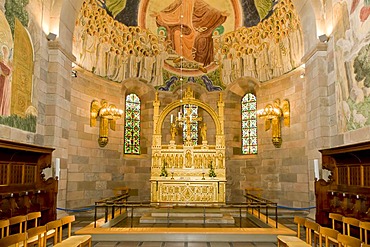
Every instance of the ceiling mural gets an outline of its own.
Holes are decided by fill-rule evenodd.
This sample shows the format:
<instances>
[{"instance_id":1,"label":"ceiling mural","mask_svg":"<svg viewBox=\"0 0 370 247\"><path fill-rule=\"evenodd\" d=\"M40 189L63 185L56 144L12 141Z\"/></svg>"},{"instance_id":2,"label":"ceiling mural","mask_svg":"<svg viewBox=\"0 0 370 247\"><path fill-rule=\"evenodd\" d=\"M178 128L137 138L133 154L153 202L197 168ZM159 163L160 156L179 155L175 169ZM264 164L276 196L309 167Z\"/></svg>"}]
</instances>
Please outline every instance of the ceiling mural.
<instances>
[{"instance_id":1,"label":"ceiling mural","mask_svg":"<svg viewBox=\"0 0 370 247\"><path fill-rule=\"evenodd\" d=\"M79 65L99 76L118 82L135 77L147 82L159 90L170 91L183 82L200 84L210 91L222 90L239 77L252 77L263 82L282 75L299 66L303 50L302 34L299 20L291 0L212 0L166 0L156 1L144 0L140 1L104 0L88 0L83 3L75 28L73 52Z\"/></svg>"}]
</instances>

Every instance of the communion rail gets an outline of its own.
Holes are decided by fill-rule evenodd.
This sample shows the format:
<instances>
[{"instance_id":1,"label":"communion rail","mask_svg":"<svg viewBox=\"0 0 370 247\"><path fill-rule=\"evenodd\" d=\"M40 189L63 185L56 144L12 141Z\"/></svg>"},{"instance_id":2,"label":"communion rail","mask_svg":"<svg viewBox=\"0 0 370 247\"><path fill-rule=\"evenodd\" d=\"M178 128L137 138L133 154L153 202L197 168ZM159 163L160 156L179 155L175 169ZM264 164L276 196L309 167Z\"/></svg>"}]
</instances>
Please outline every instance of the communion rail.
<instances>
[{"instance_id":1,"label":"communion rail","mask_svg":"<svg viewBox=\"0 0 370 247\"><path fill-rule=\"evenodd\" d=\"M256 197L252 195L246 195L247 202L243 203L220 203L194 202L190 203L180 202L176 203L170 202L151 203L150 201L143 201L133 202L123 201L119 198L112 198L106 202L102 201L95 203L94 227L96 228L98 209L104 209L105 219L105 224L110 219L114 219L117 213L121 215L122 211L127 213L127 219L130 218L130 226L132 229L133 225L134 211L137 209L142 209L146 208L153 209L167 209L167 228L170 224L170 215L172 209L186 208L201 209L203 213L203 225L206 226L206 214L208 209L218 209L230 212L231 211L239 216L239 227L242 228L243 215L245 214L245 219L252 215L260 220L260 221L272 226L275 222L275 227L278 228L278 222L277 203L272 202L265 199ZM274 211L271 216L270 211ZM262 212L264 209L264 215Z\"/></svg>"}]
</instances>

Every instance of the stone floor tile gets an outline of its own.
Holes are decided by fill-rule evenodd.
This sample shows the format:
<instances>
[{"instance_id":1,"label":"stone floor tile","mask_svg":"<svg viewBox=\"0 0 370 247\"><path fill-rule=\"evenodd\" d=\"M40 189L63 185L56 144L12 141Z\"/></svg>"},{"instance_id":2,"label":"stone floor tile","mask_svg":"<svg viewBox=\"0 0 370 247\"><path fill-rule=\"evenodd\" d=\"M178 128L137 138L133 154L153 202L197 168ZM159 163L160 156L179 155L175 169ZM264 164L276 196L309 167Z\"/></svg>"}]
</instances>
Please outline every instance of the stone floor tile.
<instances>
[{"instance_id":1,"label":"stone floor tile","mask_svg":"<svg viewBox=\"0 0 370 247\"><path fill-rule=\"evenodd\" d=\"M188 247L209 247L209 243L205 242L188 242Z\"/></svg>"},{"instance_id":2,"label":"stone floor tile","mask_svg":"<svg viewBox=\"0 0 370 247\"><path fill-rule=\"evenodd\" d=\"M162 247L163 243L164 242L141 242L139 246L142 247Z\"/></svg>"},{"instance_id":3,"label":"stone floor tile","mask_svg":"<svg viewBox=\"0 0 370 247\"><path fill-rule=\"evenodd\" d=\"M165 242L165 243L164 247L186 247L185 244L185 242Z\"/></svg>"},{"instance_id":4,"label":"stone floor tile","mask_svg":"<svg viewBox=\"0 0 370 247\"><path fill-rule=\"evenodd\" d=\"M118 244L114 247L138 247L141 242L133 241L131 242L118 242Z\"/></svg>"},{"instance_id":5,"label":"stone floor tile","mask_svg":"<svg viewBox=\"0 0 370 247\"><path fill-rule=\"evenodd\" d=\"M95 244L94 243L94 247L115 247L117 244L117 242L99 242Z\"/></svg>"},{"instance_id":6,"label":"stone floor tile","mask_svg":"<svg viewBox=\"0 0 370 247\"><path fill-rule=\"evenodd\" d=\"M254 243L251 243L247 242L249 243L243 242L233 242L232 245L232 247L255 247Z\"/></svg>"},{"instance_id":7,"label":"stone floor tile","mask_svg":"<svg viewBox=\"0 0 370 247\"><path fill-rule=\"evenodd\" d=\"M275 247L278 245L274 243L260 243L258 242L253 244L255 244L255 246L260 247Z\"/></svg>"},{"instance_id":8,"label":"stone floor tile","mask_svg":"<svg viewBox=\"0 0 370 247\"><path fill-rule=\"evenodd\" d=\"M233 247L229 244L231 243L225 242L210 242L211 247Z\"/></svg>"}]
</instances>

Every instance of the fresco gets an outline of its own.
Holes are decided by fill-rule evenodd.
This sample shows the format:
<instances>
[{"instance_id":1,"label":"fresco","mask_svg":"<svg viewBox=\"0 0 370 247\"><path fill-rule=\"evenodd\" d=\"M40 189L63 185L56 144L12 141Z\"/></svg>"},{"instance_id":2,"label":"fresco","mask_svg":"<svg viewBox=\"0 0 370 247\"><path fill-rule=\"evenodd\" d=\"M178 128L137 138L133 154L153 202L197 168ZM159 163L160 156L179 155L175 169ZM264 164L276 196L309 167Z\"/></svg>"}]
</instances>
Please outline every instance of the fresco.
<instances>
[{"instance_id":1,"label":"fresco","mask_svg":"<svg viewBox=\"0 0 370 247\"><path fill-rule=\"evenodd\" d=\"M368 109L370 108L370 23L369 19L370 9L370 2L367 0L348 0L344 1L338 1L333 5L334 21L335 24L333 33L335 58L336 85L338 114L338 126L341 133L348 131L358 129L370 125L370 113Z\"/></svg>"},{"instance_id":2,"label":"fresco","mask_svg":"<svg viewBox=\"0 0 370 247\"><path fill-rule=\"evenodd\" d=\"M33 50L30 38L28 33L24 26L28 24L28 14L24 7L28 4L28 0L13 1L15 0L6 0L4 5L6 15L0 10L0 124L6 125L28 131L36 132L36 124L37 112L36 108L32 106L31 101L32 86L33 64Z\"/></svg>"},{"instance_id":3,"label":"fresco","mask_svg":"<svg viewBox=\"0 0 370 247\"><path fill-rule=\"evenodd\" d=\"M203 86L209 91L220 91L240 77L252 77L263 82L280 76L299 66L303 51L303 43L300 23L291 0L282 0L278 1L266 0L253 1L249 0L212 0L165 0L157 1L143 0L129 7L128 1L112 0L90 0L84 2L75 26L73 52L80 66L100 76L120 83L129 78L139 78L159 90L170 91L183 83L197 83ZM132 18L137 18L137 22L133 23Z\"/></svg>"}]
</instances>

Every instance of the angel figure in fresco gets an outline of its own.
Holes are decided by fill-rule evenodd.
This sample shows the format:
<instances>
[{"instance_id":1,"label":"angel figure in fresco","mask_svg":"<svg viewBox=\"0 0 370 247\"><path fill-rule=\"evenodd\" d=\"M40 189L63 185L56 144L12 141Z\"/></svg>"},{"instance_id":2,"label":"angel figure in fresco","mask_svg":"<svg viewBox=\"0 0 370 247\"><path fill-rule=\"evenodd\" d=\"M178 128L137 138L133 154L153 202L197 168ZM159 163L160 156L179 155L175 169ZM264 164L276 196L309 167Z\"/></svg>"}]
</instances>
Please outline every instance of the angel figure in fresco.
<instances>
[{"instance_id":1,"label":"angel figure in fresco","mask_svg":"<svg viewBox=\"0 0 370 247\"><path fill-rule=\"evenodd\" d=\"M175 0L170 5L158 13L153 13L152 16L156 18L157 26L166 28L168 34L167 39L171 41L173 50L178 54L190 61L195 61L206 66L210 64L214 59L213 51L214 52L212 36L214 29L221 25L226 21L228 14L220 11L206 3L204 0Z\"/></svg>"}]
</instances>

